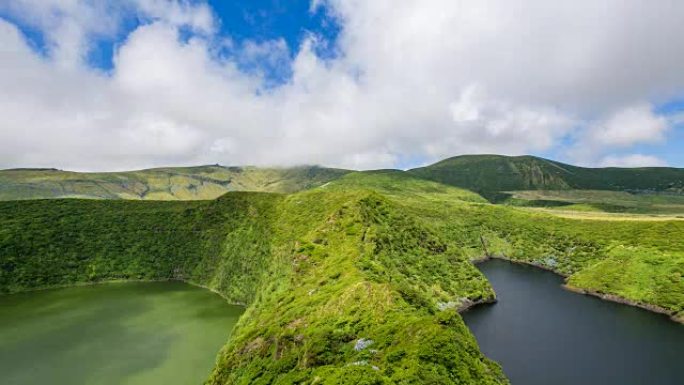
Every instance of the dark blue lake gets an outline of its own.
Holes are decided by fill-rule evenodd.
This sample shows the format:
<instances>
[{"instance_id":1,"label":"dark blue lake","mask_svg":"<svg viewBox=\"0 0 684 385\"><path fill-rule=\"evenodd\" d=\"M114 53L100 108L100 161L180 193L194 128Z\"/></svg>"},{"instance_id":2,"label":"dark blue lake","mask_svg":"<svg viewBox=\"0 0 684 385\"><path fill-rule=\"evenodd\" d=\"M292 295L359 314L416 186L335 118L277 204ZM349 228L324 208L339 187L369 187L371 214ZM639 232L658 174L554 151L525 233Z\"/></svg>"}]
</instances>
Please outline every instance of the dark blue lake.
<instances>
[{"instance_id":1,"label":"dark blue lake","mask_svg":"<svg viewBox=\"0 0 684 385\"><path fill-rule=\"evenodd\" d=\"M514 264L499 260L493 260L477 265L495 288L499 302L495 304L479 306L463 314L463 318L476 337L483 353L500 363L513 385L577 385L680 385L684 384L684 325L673 322L664 316L640 309L566 291L561 286L564 280L555 274L532 267Z\"/></svg>"}]
</instances>

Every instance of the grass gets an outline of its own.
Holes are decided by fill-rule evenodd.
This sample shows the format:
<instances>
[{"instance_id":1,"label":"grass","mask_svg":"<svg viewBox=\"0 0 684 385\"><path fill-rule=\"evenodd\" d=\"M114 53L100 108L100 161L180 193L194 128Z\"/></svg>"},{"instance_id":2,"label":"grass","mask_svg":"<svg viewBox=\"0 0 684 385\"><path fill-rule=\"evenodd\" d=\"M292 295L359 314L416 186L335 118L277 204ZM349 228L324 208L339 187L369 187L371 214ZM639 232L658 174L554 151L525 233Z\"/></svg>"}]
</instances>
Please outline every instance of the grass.
<instances>
[{"instance_id":1,"label":"grass","mask_svg":"<svg viewBox=\"0 0 684 385\"><path fill-rule=\"evenodd\" d=\"M97 173L81 173L49 169L24 169L0 170L0 200L42 199L51 198L127 199L132 200L201 200L214 199L230 191L256 191L290 193L315 187L346 174L346 170L307 166L288 168L227 167L215 165L210 166L162 168L125 172Z\"/></svg>"},{"instance_id":2,"label":"grass","mask_svg":"<svg viewBox=\"0 0 684 385\"><path fill-rule=\"evenodd\" d=\"M522 209L533 212L539 212L558 217L570 219L585 220L616 221L636 221L641 222L664 221L680 221L684 220L684 215L680 214L642 214L620 213L614 213L595 210L590 206L587 207L579 204L565 209L527 208Z\"/></svg>"},{"instance_id":3,"label":"grass","mask_svg":"<svg viewBox=\"0 0 684 385\"><path fill-rule=\"evenodd\" d=\"M231 193L215 201L189 202L155 202L68 200L0 202L2 290L12 292L42 287L121 279L182 279L217 290L232 302L247 304L247 309L221 355L209 383L291 383L300 381L328 383L471 383L498 384L507 382L497 365L484 357L454 308L439 310L440 304L493 297L493 292L483 276L456 250L452 250L430 229L404 210L396 202L368 189L320 189L291 195ZM372 347L358 351L353 348L360 338L372 339Z\"/></svg>"},{"instance_id":4,"label":"grass","mask_svg":"<svg viewBox=\"0 0 684 385\"><path fill-rule=\"evenodd\" d=\"M208 380L208 384L430 384L507 384L499 366L484 356L458 314L459 308L474 302L494 299L494 291L481 273L469 261L488 253L548 268L568 277L570 285L660 307L677 316L684 317L684 221L616 221L568 219L529 209L489 204L478 194L395 171L353 172L309 190L290 194L231 192L213 201L159 202L72 199L0 202L0 291L10 292L112 280L147 280L180 279L214 289L232 302L247 306ZM368 347L357 348L359 341L372 341Z\"/></svg>"},{"instance_id":5,"label":"grass","mask_svg":"<svg viewBox=\"0 0 684 385\"><path fill-rule=\"evenodd\" d=\"M344 192L314 191L287 197L282 208L285 218L283 228L304 229L303 223L318 223L312 230L305 230L295 241L291 230L279 235L294 242L294 248L283 250L291 276L265 289L269 294L259 299L239 325L234 338L222 353L210 383L318 383L373 384L410 382L419 383L506 383L499 368L477 351L475 342L454 309L441 312L436 307L441 298L454 299L466 294L478 297L494 295L480 273L464 260L455 266L436 236L409 216L400 213L392 202L376 193L351 189ZM373 340L371 347L358 351L353 348L360 338ZM455 284L455 275L463 273L473 275L471 283ZM305 206L309 215L300 214Z\"/></svg>"},{"instance_id":6,"label":"grass","mask_svg":"<svg viewBox=\"0 0 684 385\"><path fill-rule=\"evenodd\" d=\"M643 192L667 192L677 194L684 192L684 170L673 168L583 168L532 156L511 157L495 155L465 155L447 159L426 167L410 170L413 174L428 179L478 192L494 202L508 197L500 192L531 190L593 190Z\"/></svg>"},{"instance_id":7,"label":"grass","mask_svg":"<svg viewBox=\"0 0 684 385\"><path fill-rule=\"evenodd\" d=\"M509 259L529 263L555 271L567 277L570 285L589 291L618 296L634 302L660 307L678 319L684 318L684 237L684 222L667 220L653 221L627 220L582 220L561 218L541 213L532 213L510 208L494 206L484 206L476 210L470 209L455 230L460 232L462 228L480 227L480 231L489 247L489 253L503 256Z\"/></svg>"},{"instance_id":8,"label":"grass","mask_svg":"<svg viewBox=\"0 0 684 385\"><path fill-rule=\"evenodd\" d=\"M510 197L504 202L509 205L525 207L542 207L562 211L572 211L606 213L637 214L667 215L671 216L684 215L684 195L667 194L663 193L637 194L618 191L574 190L534 190L532 191L516 191L510 192Z\"/></svg>"}]
</instances>

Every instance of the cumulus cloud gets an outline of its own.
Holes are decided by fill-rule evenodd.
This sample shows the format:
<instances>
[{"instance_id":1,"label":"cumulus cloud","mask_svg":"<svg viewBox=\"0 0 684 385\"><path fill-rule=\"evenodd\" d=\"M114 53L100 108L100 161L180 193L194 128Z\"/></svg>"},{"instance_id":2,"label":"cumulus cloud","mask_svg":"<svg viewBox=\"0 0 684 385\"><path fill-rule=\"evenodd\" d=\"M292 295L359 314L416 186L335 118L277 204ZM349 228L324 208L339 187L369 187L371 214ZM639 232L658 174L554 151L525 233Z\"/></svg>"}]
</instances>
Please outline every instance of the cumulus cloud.
<instances>
[{"instance_id":1,"label":"cumulus cloud","mask_svg":"<svg viewBox=\"0 0 684 385\"><path fill-rule=\"evenodd\" d=\"M163 0L127 0L131 2L130 6L135 7L137 11L144 16L152 18L174 26L189 26L194 30L205 34L209 34L215 31L216 23L212 10L206 3L191 3L187 1Z\"/></svg>"},{"instance_id":2,"label":"cumulus cloud","mask_svg":"<svg viewBox=\"0 0 684 385\"><path fill-rule=\"evenodd\" d=\"M0 166L52 166L75 169L110 169L204 163L282 165L310 163L359 168L394 167L405 158L429 161L457 154L483 152L519 154L563 148L585 163L609 162L612 149L628 149L638 143L663 141L671 121L655 113L652 104L663 102L684 89L684 31L682 2L606 1L549 2L540 0L511 1L363 0L321 0L312 2L312 10L322 8L342 25L334 59L317 57L317 45L331 43L311 34L299 47L288 47L283 40L237 43L217 32L218 19L206 3L180 0L130 0L119 2L18 0L0 8L46 34L49 44L47 57L36 52L12 23L0 20L0 113L4 118L0 132ZM83 64L94 39L121 35L121 21L134 14L146 21L118 42L111 72L104 74ZM284 84L271 85L268 72L281 71L288 76ZM180 37L189 28L192 35Z\"/></svg>"},{"instance_id":3,"label":"cumulus cloud","mask_svg":"<svg viewBox=\"0 0 684 385\"><path fill-rule=\"evenodd\" d=\"M543 150L551 147L556 140L566 134L573 127L573 120L552 108L544 106L536 106L519 105L506 101L496 100L490 97L480 88L476 86L469 86L464 89L459 98L450 104L451 113L455 128L460 130L463 134L469 133L468 137L475 143L480 142L486 143L494 149L502 148L508 146L507 152L522 152L532 150ZM443 155L448 152L450 148L444 148L438 155Z\"/></svg>"},{"instance_id":4,"label":"cumulus cloud","mask_svg":"<svg viewBox=\"0 0 684 385\"><path fill-rule=\"evenodd\" d=\"M666 131L669 127L666 117L656 115L649 104L645 103L640 104L627 107L616 112L605 120L597 122L589 128L589 140L596 144L625 147L638 143L659 142L664 139Z\"/></svg>"},{"instance_id":5,"label":"cumulus cloud","mask_svg":"<svg viewBox=\"0 0 684 385\"><path fill-rule=\"evenodd\" d=\"M209 34L215 31L215 19L209 6L205 3L193 3L183 0L134 0L100 1L70 0L14 0L0 2L0 11L4 12L32 27L41 30L45 35L48 53L57 65L72 67L80 65L96 39L113 37L119 32L122 20L131 16L163 22L175 27L187 26L196 32Z\"/></svg>"},{"instance_id":6,"label":"cumulus cloud","mask_svg":"<svg viewBox=\"0 0 684 385\"><path fill-rule=\"evenodd\" d=\"M82 1L72 0L65 1L59 0L14 0L0 2L0 11L10 14L30 26L44 32L48 52L58 66L72 67L81 62L90 45L89 38L113 35L118 27L119 9L104 2L97 2L87 3Z\"/></svg>"},{"instance_id":7,"label":"cumulus cloud","mask_svg":"<svg viewBox=\"0 0 684 385\"><path fill-rule=\"evenodd\" d=\"M627 148L639 144L659 143L664 141L667 133L675 123L673 117L666 117L656 114L650 104L642 102L637 104L624 107L612 112L601 118L588 123L580 135L579 139L569 151L572 158L578 163L590 165L597 163L605 164L606 160L615 163L644 160L649 160L638 154L625 158L609 156L600 161L596 160L613 150Z\"/></svg>"},{"instance_id":8,"label":"cumulus cloud","mask_svg":"<svg viewBox=\"0 0 684 385\"><path fill-rule=\"evenodd\" d=\"M632 155L618 156L605 156L599 163L599 167L663 167L668 166L666 162L654 156L639 154L630 154Z\"/></svg>"}]
</instances>

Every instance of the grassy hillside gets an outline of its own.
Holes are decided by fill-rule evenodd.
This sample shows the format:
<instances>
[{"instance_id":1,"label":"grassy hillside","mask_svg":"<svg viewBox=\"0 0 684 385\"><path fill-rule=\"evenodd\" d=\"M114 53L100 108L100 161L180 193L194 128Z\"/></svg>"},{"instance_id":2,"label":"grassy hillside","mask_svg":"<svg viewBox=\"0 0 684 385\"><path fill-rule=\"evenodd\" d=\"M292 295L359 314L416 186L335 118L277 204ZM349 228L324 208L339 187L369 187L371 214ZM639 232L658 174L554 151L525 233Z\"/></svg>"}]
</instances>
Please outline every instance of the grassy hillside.
<instances>
[{"instance_id":1,"label":"grassy hillside","mask_svg":"<svg viewBox=\"0 0 684 385\"><path fill-rule=\"evenodd\" d=\"M351 172L338 179L322 185L321 189L341 191L351 189L366 189L399 198L403 201L453 201L457 202L462 201L483 203L487 202L483 197L471 191L419 178L409 173L398 170L372 170L374 171Z\"/></svg>"},{"instance_id":2,"label":"grassy hillside","mask_svg":"<svg viewBox=\"0 0 684 385\"><path fill-rule=\"evenodd\" d=\"M208 384L286 384L295 383L346 384L507 384L498 365L483 356L457 311L495 297L490 285L470 261L484 255L494 255L547 268L567 276L570 286L593 292L619 296L633 302L655 306L682 320L684 316L684 222L590 221L564 219L515 207L492 205L474 193L395 171L354 172L310 190L286 195L266 193L231 192L213 201L163 202L68 199L0 202L0 292L123 279L180 279L214 289L230 301L248 306L219 357Z\"/></svg>"},{"instance_id":3,"label":"grassy hillside","mask_svg":"<svg viewBox=\"0 0 684 385\"><path fill-rule=\"evenodd\" d=\"M431 230L404 213L389 200L375 193L359 190L350 190L343 192L312 191L288 197L284 202L282 220L285 228L305 230L294 241L291 230L280 235L293 241L295 246L276 251L276 255L285 255L289 272L286 279L272 283L265 291L277 294L262 296L238 326L239 333L223 351L210 384L242 383L259 384L282 383L379 384L388 383L480 383L484 384L505 383L498 366L482 356L477 350L475 341L465 327L454 306L440 310L443 303L491 298L493 293L481 274L464 259L448 252L448 247ZM358 341L373 341L368 348L357 348ZM316 223L313 227L303 226L304 223Z\"/></svg>"},{"instance_id":4,"label":"grassy hillside","mask_svg":"<svg viewBox=\"0 0 684 385\"><path fill-rule=\"evenodd\" d=\"M485 245L487 254L536 265L554 271L567 277L570 286L599 294L615 295L641 305L655 305L684 323L684 221L622 221L582 220L568 219L511 208L491 205L483 205L479 207L456 208L452 215L454 219L445 227L448 238L457 239L462 236L464 229L477 229ZM482 250L482 246L475 241L469 247Z\"/></svg>"},{"instance_id":5,"label":"grassy hillside","mask_svg":"<svg viewBox=\"0 0 684 385\"><path fill-rule=\"evenodd\" d=\"M684 320L684 222L672 220L651 221L641 220L636 215L628 220L573 220L511 207L477 203L467 198L454 199L454 196L442 193L406 194L412 189L381 189L383 194L395 200L405 210L424 223L429 224L442 239L466 258L476 258L485 254L501 256L513 260L537 265L552 270L569 278L569 284L588 291L616 295L636 303L659 306L678 318ZM368 179L367 186L374 188L379 184L373 177ZM343 184L346 179L359 180L350 174L334 183ZM666 199L652 196L654 203ZM612 274L601 274L607 269L614 269Z\"/></svg>"},{"instance_id":6,"label":"grassy hillside","mask_svg":"<svg viewBox=\"0 0 684 385\"><path fill-rule=\"evenodd\" d=\"M230 167L214 166L163 168L125 172L99 173L80 173L48 169L24 169L0 170L0 200L63 198L123 199L140 200L191 200L214 199L229 191L252 191L290 193L314 188L339 179L350 173L355 175L344 183L349 186L375 179L375 188L394 189L416 188L417 178L435 182L431 186L421 185L427 191L444 189L443 184L472 191L496 203L536 207L564 207L568 210L613 212L669 214L682 212L680 197L684 195L684 170L672 168L640 168L636 169L610 168L595 169L578 167L531 156L511 157L492 155L469 155L450 158L429 166L408 171L382 170L361 172L312 166L285 168ZM609 197L599 191L617 192Z\"/></svg>"},{"instance_id":7,"label":"grassy hillside","mask_svg":"<svg viewBox=\"0 0 684 385\"><path fill-rule=\"evenodd\" d=\"M246 303L248 307L225 348L209 383L217 384L240 383L256 384L310 382L320 377L326 383L390 383L497 384L506 382L498 366L484 357L456 311L462 304L493 298L493 292L484 278L457 249L452 249L430 228L389 199L370 190L349 188L343 191L316 190L286 196L254 193L231 193L215 201L189 202L153 202L66 200L0 202L0 289L11 292L41 287L92 282L115 279L182 279L213 288L233 302ZM373 340L367 349L354 349L360 339Z\"/></svg>"},{"instance_id":8,"label":"grassy hillside","mask_svg":"<svg viewBox=\"0 0 684 385\"><path fill-rule=\"evenodd\" d=\"M137 200L191 200L214 199L229 191L256 191L289 193L315 187L346 174L345 170L308 166L285 168L227 167L215 165L213 166L162 168L125 172L99 173L81 173L48 169L22 169L0 170L0 200L60 198L127 199Z\"/></svg>"},{"instance_id":9,"label":"grassy hillside","mask_svg":"<svg viewBox=\"0 0 684 385\"><path fill-rule=\"evenodd\" d=\"M563 211L620 213L633 214L680 215L684 215L684 194L660 193L636 194L618 191L584 190L529 190L527 191L512 191L509 198L501 202L509 205L525 207L540 207Z\"/></svg>"},{"instance_id":10,"label":"grassy hillside","mask_svg":"<svg viewBox=\"0 0 684 385\"><path fill-rule=\"evenodd\" d=\"M262 193L231 193L229 197L211 201L187 202L157 202L70 200L45 200L0 202L0 292L14 292L28 289L112 280L148 280L181 279L201 284L220 291L232 302L247 303L253 299L260 276L270 254L271 224L274 208L281 196ZM220 258L227 251L241 257L231 259Z\"/></svg>"},{"instance_id":11,"label":"grassy hillside","mask_svg":"<svg viewBox=\"0 0 684 385\"><path fill-rule=\"evenodd\" d=\"M477 203L471 196L459 196L457 188L452 194L446 194L447 187L430 192L429 184L413 178L407 185L422 186L402 189L400 179L395 179L390 188L385 188L387 177L377 178L367 173L360 179L353 173L330 184L343 185L349 179L358 187L363 180L366 187L376 189L392 199L405 211L432 228L449 246L451 250L457 250L465 258L474 259L486 254L535 265L552 270L567 277L570 286L599 294L615 295L637 304L658 306L684 323L684 221L678 220L649 221L650 217L635 215L624 221L618 217L607 220L568 219L515 207ZM674 204L678 197L649 195L642 198L652 204ZM600 196L606 200L616 194L621 199L627 199L619 193L604 192L584 192L590 197Z\"/></svg>"},{"instance_id":12,"label":"grassy hillside","mask_svg":"<svg viewBox=\"0 0 684 385\"><path fill-rule=\"evenodd\" d=\"M495 199L497 192L528 190L598 190L644 192L662 192L681 193L684 189L684 169L668 168L584 168L531 156L510 157L495 155L467 155L450 158L426 167L409 170L413 174L428 179L478 192Z\"/></svg>"}]
</instances>

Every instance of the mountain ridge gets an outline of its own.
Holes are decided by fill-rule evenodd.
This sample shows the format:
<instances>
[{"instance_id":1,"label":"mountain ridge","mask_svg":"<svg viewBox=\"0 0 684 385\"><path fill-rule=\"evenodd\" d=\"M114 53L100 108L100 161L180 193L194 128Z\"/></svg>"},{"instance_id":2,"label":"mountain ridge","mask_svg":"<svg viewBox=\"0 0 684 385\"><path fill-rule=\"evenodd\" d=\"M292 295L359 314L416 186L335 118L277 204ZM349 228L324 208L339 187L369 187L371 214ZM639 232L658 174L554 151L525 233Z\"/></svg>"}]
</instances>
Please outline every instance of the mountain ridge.
<instances>
[{"instance_id":1,"label":"mountain ridge","mask_svg":"<svg viewBox=\"0 0 684 385\"><path fill-rule=\"evenodd\" d=\"M591 168L576 166L543 158L528 155L512 157L499 155L463 155L449 158L425 167L415 168L407 171L420 177L442 183L464 188L486 195L491 195L501 192L527 190L597 190L639 192L670 192L679 194L684 191L684 169L665 167L622 168L617 167Z\"/></svg>"},{"instance_id":2,"label":"mountain ridge","mask_svg":"<svg viewBox=\"0 0 684 385\"><path fill-rule=\"evenodd\" d=\"M197 200L214 199L230 191L255 191L289 193L316 187L350 172L346 170L313 166L302 166L286 168L260 168L252 166L236 167L213 165L184 167L163 167L133 171L86 173L48 169L18 169L0 170L0 200L71 198L148 200Z\"/></svg>"},{"instance_id":3,"label":"mountain ridge","mask_svg":"<svg viewBox=\"0 0 684 385\"><path fill-rule=\"evenodd\" d=\"M403 171L351 172L311 189L290 194L232 191L214 200L166 202L154 201L71 199L0 201L0 294L115 280L182 280L215 290L230 302L244 304L247 308L217 359L207 384L287 384L291 383L352 384L509 384L500 366L485 356L457 311L470 304L492 301L496 296L490 284L470 261L493 255L545 268L566 276L573 288L617 296L633 303L657 306L679 321L684 321L684 221L593 221L562 218L546 213L490 204L473 192L420 178ZM372 348L356 348L358 341L372 342Z\"/></svg>"},{"instance_id":4,"label":"mountain ridge","mask_svg":"<svg viewBox=\"0 0 684 385\"><path fill-rule=\"evenodd\" d=\"M45 168L19 168L0 170L0 200L72 198L151 200L195 200L214 199L228 191L253 191L289 193L315 188L353 173L365 173L392 172L473 191L494 202L507 199L510 191L549 190L599 190L635 193L664 193L681 195L684 191L684 169L671 167L653 167L625 168L613 167L595 168L581 167L530 155L510 156L485 154L481 155L462 155L451 157L429 165L404 171L391 169L358 171L318 166L272 167L207 165L183 167L158 167L144 170L86 173Z\"/></svg>"}]
</instances>

